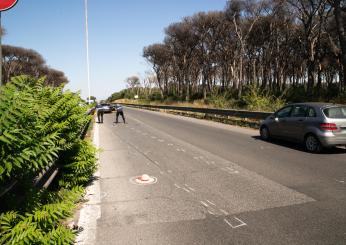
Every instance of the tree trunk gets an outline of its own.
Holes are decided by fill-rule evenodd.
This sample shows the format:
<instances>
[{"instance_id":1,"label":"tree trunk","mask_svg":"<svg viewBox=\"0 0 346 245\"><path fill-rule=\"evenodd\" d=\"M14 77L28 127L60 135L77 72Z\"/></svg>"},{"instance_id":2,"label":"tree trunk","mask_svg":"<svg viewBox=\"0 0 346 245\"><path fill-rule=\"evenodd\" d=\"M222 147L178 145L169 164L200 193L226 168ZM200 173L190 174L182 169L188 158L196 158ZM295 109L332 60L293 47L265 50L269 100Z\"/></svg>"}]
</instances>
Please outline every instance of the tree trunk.
<instances>
[{"instance_id":1,"label":"tree trunk","mask_svg":"<svg viewBox=\"0 0 346 245\"><path fill-rule=\"evenodd\" d=\"M342 66L341 68L342 70L342 77L340 77L341 81L340 81L343 85L343 89L345 89L346 87L346 36L345 29L342 16L341 15L341 1L339 0L335 0L334 3L334 14L336 23L337 31L341 48L341 53L340 58Z\"/></svg>"}]
</instances>

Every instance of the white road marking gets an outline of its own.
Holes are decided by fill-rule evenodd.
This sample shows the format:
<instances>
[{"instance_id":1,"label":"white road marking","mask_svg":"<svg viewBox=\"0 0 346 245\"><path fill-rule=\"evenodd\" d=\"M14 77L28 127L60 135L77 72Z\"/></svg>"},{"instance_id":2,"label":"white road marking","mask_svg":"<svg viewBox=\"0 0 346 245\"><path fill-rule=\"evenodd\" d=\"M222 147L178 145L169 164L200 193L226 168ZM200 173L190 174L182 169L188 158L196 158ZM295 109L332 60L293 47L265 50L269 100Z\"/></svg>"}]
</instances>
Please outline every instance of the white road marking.
<instances>
[{"instance_id":1,"label":"white road marking","mask_svg":"<svg viewBox=\"0 0 346 245\"><path fill-rule=\"evenodd\" d=\"M199 157L198 156L194 156L193 159L198 160L199 160Z\"/></svg>"},{"instance_id":2,"label":"white road marking","mask_svg":"<svg viewBox=\"0 0 346 245\"><path fill-rule=\"evenodd\" d=\"M174 184L175 187L179 189L181 188L178 184Z\"/></svg>"},{"instance_id":3,"label":"white road marking","mask_svg":"<svg viewBox=\"0 0 346 245\"><path fill-rule=\"evenodd\" d=\"M210 204L216 206L216 204L212 202L207 199L206 201Z\"/></svg>"},{"instance_id":4,"label":"white road marking","mask_svg":"<svg viewBox=\"0 0 346 245\"><path fill-rule=\"evenodd\" d=\"M343 180L338 180L336 179L337 182L341 183L345 183L345 181Z\"/></svg>"},{"instance_id":5,"label":"white road marking","mask_svg":"<svg viewBox=\"0 0 346 245\"><path fill-rule=\"evenodd\" d=\"M236 217L233 218L235 219L241 224L237 225L232 225L232 223L226 219L223 220L230 226L230 227L234 229L242 226L246 226L247 224L238 218Z\"/></svg>"},{"instance_id":6,"label":"white road marking","mask_svg":"<svg viewBox=\"0 0 346 245\"><path fill-rule=\"evenodd\" d=\"M230 214L226 211L222 209L220 209L221 212L226 215L228 215Z\"/></svg>"},{"instance_id":7,"label":"white road marking","mask_svg":"<svg viewBox=\"0 0 346 245\"><path fill-rule=\"evenodd\" d=\"M209 205L203 201L200 201L201 204L206 207L209 207Z\"/></svg>"},{"instance_id":8,"label":"white road marking","mask_svg":"<svg viewBox=\"0 0 346 245\"><path fill-rule=\"evenodd\" d=\"M159 142L164 142L164 140L162 139L158 139Z\"/></svg>"},{"instance_id":9,"label":"white road marking","mask_svg":"<svg viewBox=\"0 0 346 245\"><path fill-rule=\"evenodd\" d=\"M173 144L171 143L166 144L169 146L173 146Z\"/></svg>"},{"instance_id":10,"label":"white road marking","mask_svg":"<svg viewBox=\"0 0 346 245\"><path fill-rule=\"evenodd\" d=\"M208 165L210 165L210 162L208 161L204 162Z\"/></svg>"},{"instance_id":11,"label":"white road marking","mask_svg":"<svg viewBox=\"0 0 346 245\"><path fill-rule=\"evenodd\" d=\"M159 172L161 173L159 174L164 175L164 172L162 171Z\"/></svg>"},{"instance_id":12,"label":"white road marking","mask_svg":"<svg viewBox=\"0 0 346 245\"><path fill-rule=\"evenodd\" d=\"M180 152L180 149L178 148L176 148L176 151Z\"/></svg>"},{"instance_id":13,"label":"white road marking","mask_svg":"<svg viewBox=\"0 0 346 245\"><path fill-rule=\"evenodd\" d=\"M210 163L214 165L215 163L215 161L211 161Z\"/></svg>"},{"instance_id":14,"label":"white road marking","mask_svg":"<svg viewBox=\"0 0 346 245\"><path fill-rule=\"evenodd\" d=\"M170 170L167 170L168 173L172 173L174 171Z\"/></svg>"},{"instance_id":15,"label":"white road marking","mask_svg":"<svg viewBox=\"0 0 346 245\"><path fill-rule=\"evenodd\" d=\"M152 136L151 137L152 139L156 139L158 137Z\"/></svg>"},{"instance_id":16,"label":"white road marking","mask_svg":"<svg viewBox=\"0 0 346 245\"><path fill-rule=\"evenodd\" d=\"M153 161L158 165L159 165L161 164L157 161Z\"/></svg>"},{"instance_id":17,"label":"white road marking","mask_svg":"<svg viewBox=\"0 0 346 245\"><path fill-rule=\"evenodd\" d=\"M196 191L194 188L190 187L187 188L194 192Z\"/></svg>"},{"instance_id":18,"label":"white road marking","mask_svg":"<svg viewBox=\"0 0 346 245\"><path fill-rule=\"evenodd\" d=\"M184 149L179 149L183 152L186 152L186 150Z\"/></svg>"},{"instance_id":19,"label":"white road marking","mask_svg":"<svg viewBox=\"0 0 346 245\"><path fill-rule=\"evenodd\" d=\"M189 191L188 189L183 187L182 189L189 193L190 193L190 189Z\"/></svg>"},{"instance_id":20,"label":"white road marking","mask_svg":"<svg viewBox=\"0 0 346 245\"><path fill-rule=\"evenodd\" d=\"M211 212L213 211L208 210L208 213L212 215L215 215L215 213Z\"/></svg>"}]
</instances>

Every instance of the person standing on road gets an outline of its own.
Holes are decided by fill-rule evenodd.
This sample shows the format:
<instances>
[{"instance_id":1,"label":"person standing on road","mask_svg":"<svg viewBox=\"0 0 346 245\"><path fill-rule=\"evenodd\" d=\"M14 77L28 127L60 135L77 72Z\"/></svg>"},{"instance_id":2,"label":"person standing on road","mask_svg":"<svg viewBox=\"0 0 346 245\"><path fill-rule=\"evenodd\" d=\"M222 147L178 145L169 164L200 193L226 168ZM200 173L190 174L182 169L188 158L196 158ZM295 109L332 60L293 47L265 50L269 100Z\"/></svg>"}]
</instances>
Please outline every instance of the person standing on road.
<instances>
[{"instance_id":1,"label":"person standing on road","mask_svg":"<svg viewBox=\"0 0 346 245\"><path fill-rule=\"evenodd\" d=\"M125 119L123 111L123 107L121 105L117 104L116 107L116 119L115 123L118 123L118 116L121 115L124 123L125 123Z\"/></svg>"},{"instance_id":2,"label":"person standing on road","mask_svg":"<svg viewBox=\"0 0 346 245\"><path fill-rule=\"evenodd\" d=\"M101 105L98 105L96 108L97 115L98 119L98 123L103 123L103 119L104 111Z\"/></svg>"}]
</instances>

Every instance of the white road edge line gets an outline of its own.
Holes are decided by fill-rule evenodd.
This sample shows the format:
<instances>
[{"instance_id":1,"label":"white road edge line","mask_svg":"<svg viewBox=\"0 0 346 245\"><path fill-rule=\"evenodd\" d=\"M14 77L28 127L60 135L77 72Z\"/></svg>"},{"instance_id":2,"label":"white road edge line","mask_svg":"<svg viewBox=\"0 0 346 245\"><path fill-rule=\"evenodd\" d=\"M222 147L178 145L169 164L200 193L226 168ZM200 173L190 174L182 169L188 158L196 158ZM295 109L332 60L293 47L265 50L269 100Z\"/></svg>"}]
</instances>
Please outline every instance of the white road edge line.
<instances>
[{"instance_id":1,"label":"white road edge line","mask_svg":"<svg viewBox=\"0 0 346 245\"><path fill-rule=\"evenodd\" d=\"M101 200L100 189L100 183L99 179L100 175L100 171L99 169L95 172L94 176L99 178L94 181L92 185L86 188L86 195L88 195L88 202L83 204L81 209L79 218L78 223L78 227L83 227L83 231L78 234L76 238L76 244L95 244L96 240L97 221L101 216L101 209L100 204ZM95 124L94 131L93 140L93 144L98 148L100 147L99 134L99 124ZM99 154L101 153L97 153L97 158L100 159Z\"/></svg>"}]
</instances>

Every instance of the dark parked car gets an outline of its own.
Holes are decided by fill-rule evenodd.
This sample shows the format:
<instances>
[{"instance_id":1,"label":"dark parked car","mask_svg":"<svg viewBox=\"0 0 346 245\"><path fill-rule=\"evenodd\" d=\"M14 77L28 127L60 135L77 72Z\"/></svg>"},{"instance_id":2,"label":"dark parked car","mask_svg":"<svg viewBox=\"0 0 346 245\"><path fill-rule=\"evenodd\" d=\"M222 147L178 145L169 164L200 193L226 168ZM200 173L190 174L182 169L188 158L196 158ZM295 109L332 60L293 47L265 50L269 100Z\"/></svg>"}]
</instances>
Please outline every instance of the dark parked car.
<instances>
[{"instance_id":1,"label":"dark parked car","mask_svg":"<svg viewBox=\"0 0 346 245\"><path fill-rule=\"evenodd\" d=\"M346 146L346 106L342 105L323 103L298 103L287 105L265 119L260 126L260 135L263 140L268 140L272 137L275 138L279 138L291 141L300 142L304 143L306 150L310 152L320 152L324 147L328 148L336 146Z\"/></svg>"},{"instance_id":2,"label":"dark parked car","mask_svg":"<svg viewBox=\"0 0 346 245\"><path fill-rule=\"evenodd\" d=\"M100 108L102 109L104 113L111 113L112 111L111 105L108 103L103 103L98 105L97 104L96 109L100 109Z\"/></svg>"}]
</instances>

